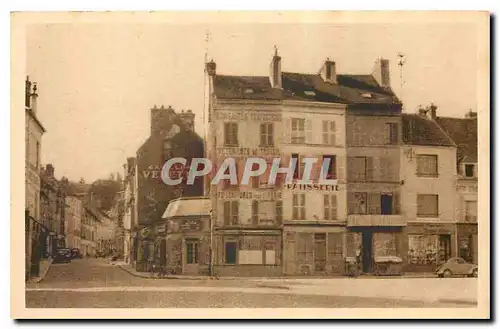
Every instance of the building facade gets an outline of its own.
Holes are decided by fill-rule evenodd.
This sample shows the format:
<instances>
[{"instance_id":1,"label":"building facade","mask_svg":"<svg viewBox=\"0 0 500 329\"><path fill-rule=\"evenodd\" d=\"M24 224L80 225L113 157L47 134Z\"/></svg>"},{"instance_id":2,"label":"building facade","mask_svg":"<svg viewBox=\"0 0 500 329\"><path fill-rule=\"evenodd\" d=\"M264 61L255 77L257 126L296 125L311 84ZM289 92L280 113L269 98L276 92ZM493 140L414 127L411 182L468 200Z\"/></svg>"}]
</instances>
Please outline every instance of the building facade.
<instances>
[{"instance_id":1,"label":"building facade","mask_svg":"<svg viewBox=\"0 0 500 329\"><path fill-rule=\"evenodd\" d=\"M161 180L161 171L164 164L168 159L175 157L182 157L188 159L188 165L180 169L183 173L189 166L190 159L203 157L203 141L194 130L194 113L189 110L177 113L171 108L160 108L154 107L151 111L151 132L149 137L138 150L135 159L135 185L134 202L135 218L137 222L136 232L133 232L134 264L137 270L141 271L146 270L146 266L152 254L150 250L154 249L155 238L154 227L163 221L162 216L170 200L183 196L201 196L203 192L203 179L198 179L191 185L182 184L175 186L168 186Z\"/></svg>"},{"instance_id":2,"label":"building facade","mask_svg":"<svg viewBox=\"0 0 500 329\"><path fill-rule=\"evenodd\" d=\"M123 248L124 262L129 263L135 259L133 252L134 248L132 248L133 244L132 228L138 224L136 220L136 214L134 196L136 192L136 178L135 171L136 167L135 162L135 158L131 157L127 158L127 162L124 166L124 204L123 227L124 231Z\"/></svg>"},{"instance_id":3,"label":"building facade","mask_svg":"<svg viewBox=\"0 0 500 329\"><path fill-rule=\"evenodd\" d=\"M269 76L258 77L217 75L214 61L206 64L207 85L206 100L208 134L207 139L207 155L218 169L227 157L236 158L239 179L244 168L242 164L248 157L261 157L270 165L274 158L280 158L280 167L288 167L292 160L300 164L295 168L293 181L284 184L280 180L273 186L267 185L268 173L263 174L262 182L252 182L247 186L229 184L224 182L210 188L208 194L212 201L217 251L215 257L217 273L223 275L271 276L280 275L333 275L343 273L344 258L361 248L364 256L364 271L370 273L373 257L397 254L396 245L403 244L402 229L405 223L400 211L400 192L401 104L390 88L388 61L378 60L371 75L337 75L335 63L327 59L318 74L287 73L281 71L281 58L276 51L271 61ZM310 179L303 184L304 158L315 158ZM337 180L335 185L321 184L320 178ZM330 163L322 167L324 159Z\"/></svg>"},{"instance_id":4,"label":"building facade","mask_svg":"<svg viewBox=\"0 0 500 329\"><path fill-rule=\"evenodd\" d=\"M407 271L415 272L420 271L434 271L436 266L457 255L456 194L456 145L427 113L420 111L420 114L404 114L403 119L404 134L403 132L404 145L401 153L402 175L402 200L403 210L407 217L407 225L405 229L406 239L403 251L404 261Z\"/></svg>"},{"instance_id":5,"label":"building facade","mask_svg":"<svg viewBox=\"0 0 500 329\"><path fill-rule=\"evenodd\" d=\"M27 76L25 84L25 148L26 152L25 157L25 275L26 279L32 276L38 275L40 258L43 256L43 237L42 232L47 231L42 222L40 214L40 191L41 149L42 137L45 132L44 128L38 119L36 114L37 110L36 102L38 97L36 84L33 84Z\"/></svg>"},{"instance_id":6,"label":"building facade","mask_svg":"<svg viewBox=\"0 0 500 329\"><path fill-rule=\"evenodd\" d=\"M95 257L97 252L98 248L96 237L96 229L99 224L99 216L96 209L89 205L85 205L82 220L80 232L81 232L81 241L80 239L81 247L81 252L84 257Z\"/></svg>"},{"instance_id":7,"label":"building facade","mask_svg":"<svg viewBox=\"0 0 500 329\"><path fill-rule=\"evenodd\" d=\"M477 118L477 113L471 111L463 118L457 118L439 117L434 114L434 119L441 128L447 133L457 146L456 168L457 174L456 191L455 216L457 224L457 245L458 255L469 262L478 264L478 162Z\"/></svg>"},{"instance_id":8,"label":"building facade","mask_svg":"<svg viewBox=\"0 0 500 329\"><path fill-rule=\"evenodd\" d=\"M82 199L74 195L70 194L66 196L66 203L67 207L66 212L66 230L65 234L68 248L77 248L81 250L81 230L83 213L84 209Z\"/></svg>"}]
</instances>

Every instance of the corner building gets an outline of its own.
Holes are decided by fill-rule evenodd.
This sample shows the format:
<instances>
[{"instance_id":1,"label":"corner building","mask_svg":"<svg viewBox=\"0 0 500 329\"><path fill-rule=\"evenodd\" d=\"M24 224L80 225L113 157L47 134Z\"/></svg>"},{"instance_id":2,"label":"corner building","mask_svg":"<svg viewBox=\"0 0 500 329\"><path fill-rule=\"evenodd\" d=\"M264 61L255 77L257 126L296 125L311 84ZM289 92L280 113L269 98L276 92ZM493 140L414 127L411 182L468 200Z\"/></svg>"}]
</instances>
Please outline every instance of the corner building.
<instances>
[{"instance_id":1,"label":"corner building","mask_svg":"<svg viewBox=\"0 0 500 329\"><path fill-rule=\"evenodd\" d=\"M215 165L215 171L226 157L237 157L239 182L242 175L246 157L264 157L270 164L275 156L281 159L280 167L288 166L291 158L296 158L300 161L291 183L270 185L267 181L267 173L251 181L248 186L235 186L222 182L206 191L212 202L215 239L214 269L217 275L251 276L304 275L337 275L343 273L344 258L361 246L366 256L365 271L369 272L375 251L391 249L396 242L394 232L400 232L404 222L399 213L399 151L401 140L401 104L389 86L389 69L387 60L377 61L373 73L366 75L337 75L335 62L326 59L318 74L287 73L281 71L281 58L276 51L271 61L269 76L235 76L217 75L214 61L206 64L206 124L208 128L206 155ZM302 158L316 157L309 184L301 184L304 167ZM322 185L319 180L322 162L327 158L331 161L326 173L328 179L337 179L337 185Z\"/></svg>"}]
</instances>

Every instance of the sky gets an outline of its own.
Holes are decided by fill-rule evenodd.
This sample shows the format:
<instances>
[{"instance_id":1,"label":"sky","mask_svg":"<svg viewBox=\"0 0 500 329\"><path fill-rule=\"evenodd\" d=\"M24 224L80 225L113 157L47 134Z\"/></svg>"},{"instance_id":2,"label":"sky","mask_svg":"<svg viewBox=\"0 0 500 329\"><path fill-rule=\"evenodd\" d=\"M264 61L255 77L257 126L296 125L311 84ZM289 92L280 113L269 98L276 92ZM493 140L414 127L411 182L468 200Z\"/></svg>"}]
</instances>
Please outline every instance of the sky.
<instances>
[{"instance_id":1,"label":"sky","mask_svg":"<svg viewBox=\"0 0 500 329\"><path fill-rule=\"evenodd\" d=\"M117 23L33 24L27 31L27 75L38 84L39 95L37 115L47 130L42 139L42 164L53 163L57 178L65 176L72 180L83 178L88 182L107 177L112 172L122 172L127 157L135 156L136 150L148 138L150 126L150 109L155 105L171 106L177 111L191 109L196 115L196 130L203 136L204 59L206 54L217 63L217 74L267 76L274 45L278 47L282 62L282 70L288 72L317 73L327 57L336 62L337 74L370 74L375 60L381 56L390 60L391 82L392 88L403 101L405 112L415 112L418 105L437 104L439 116L463 117L469 109L477 110L477 29L468 23L424 23L401 24L268 24L153 24ZM406 60L403 69L403 89L397 62L397 52L404 53ZM210 34L209 42L205 42L207 30Z\"/></svg>"}]
</instances>

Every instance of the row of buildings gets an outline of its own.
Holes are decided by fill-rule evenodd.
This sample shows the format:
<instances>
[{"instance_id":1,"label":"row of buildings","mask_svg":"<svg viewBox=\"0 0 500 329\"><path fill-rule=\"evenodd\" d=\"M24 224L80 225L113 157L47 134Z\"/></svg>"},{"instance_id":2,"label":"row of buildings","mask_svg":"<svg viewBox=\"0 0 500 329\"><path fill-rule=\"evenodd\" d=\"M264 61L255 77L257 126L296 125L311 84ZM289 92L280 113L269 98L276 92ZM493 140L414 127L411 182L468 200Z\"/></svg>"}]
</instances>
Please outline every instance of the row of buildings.
<instances>
[{"instance_id":1,"label":"row of buildings","mask_svg":"<svg viewBox=\"0 0 500 329\"><path fill-rule=\"evenodd\" d=\"M388 59L377 59L372 73L364 75L337 74L337 64L327 58L317 74L281 72L282 59L276 51L271 60L269 76L231 76L217 74L215 61L205 63L206 82L204 123L207 134L202 138L194 132L194 114L190 111L178 113L171 108L151 108L151 134L134 157L126 159L124 184L124 256L138 270L147 270L147 263L155 260L165 263L180 274L207 273L209 268L219 276L334 275L344 273L344 259L361 250L363 271L370 274L377 258L389 256L400 260L405 271L432 271L440 263L456 255L477 264L477 113L469 111L464 118L439 117L435 105L418 109L417 113L403 113L403 105L391 88ZM247 157L262 157L270 163L276 158L281 158L281 166L287 166L291 159L313 157L330 160L329 177L337 179L337 186L319 184L320 165L313 166L312 183L300 184L304 166L300 163L295 171L293 184L270 185L266 173L248 185L210 184L209 177L192 185L166 186L161 179L161 169L166 160L173 157L208 157L217 170L226 158L236 158L239 182Z\"/></svg>"},{"instance_id":2,"label":"row of buildings","mask_svg":"<svg viewBox=\"0 0 500 329\"><path fill-rule=\"evenodd\" d=\"M58 248L78 248L84 256L95 256L97 250L104 249L110 249L115 242L116 223L117 213L107 213L99 209L98 204L88 189L79 189L66 178L56 179L54 166L50 163L42 167L40 156L41 152L42 138L45 130L37 116L37 105L36 101L38 96L36 85L27 78L25 84L26 88L25 111L25 138L26 146L25 171L25 279L39 276L40 263L52 257Z\"/></svg>"}]
</instances>

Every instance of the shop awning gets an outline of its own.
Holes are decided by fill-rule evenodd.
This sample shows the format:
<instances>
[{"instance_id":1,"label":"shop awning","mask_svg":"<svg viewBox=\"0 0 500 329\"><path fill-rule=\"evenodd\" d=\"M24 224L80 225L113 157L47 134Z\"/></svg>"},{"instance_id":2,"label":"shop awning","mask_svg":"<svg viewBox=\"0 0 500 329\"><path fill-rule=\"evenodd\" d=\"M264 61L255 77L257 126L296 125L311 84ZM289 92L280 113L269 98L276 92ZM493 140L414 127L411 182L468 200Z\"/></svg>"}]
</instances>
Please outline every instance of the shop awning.
<instances>
[{"instance_id":1,"label":"shop awning","mask_svg":"<svg viewBox=\"0 0 500 329\"><path fill-rule=\"evenodd\" d=\"M211 212L211 201L209 198L199 197L187 197L173 200L170 202L162 217L163 218L181 217L192 216L210 216Z\"/></svg>"}]
</instances>

